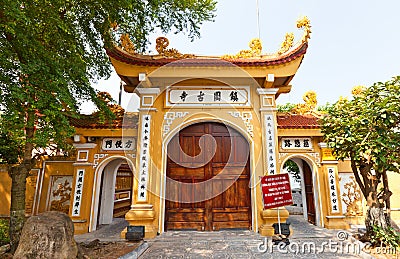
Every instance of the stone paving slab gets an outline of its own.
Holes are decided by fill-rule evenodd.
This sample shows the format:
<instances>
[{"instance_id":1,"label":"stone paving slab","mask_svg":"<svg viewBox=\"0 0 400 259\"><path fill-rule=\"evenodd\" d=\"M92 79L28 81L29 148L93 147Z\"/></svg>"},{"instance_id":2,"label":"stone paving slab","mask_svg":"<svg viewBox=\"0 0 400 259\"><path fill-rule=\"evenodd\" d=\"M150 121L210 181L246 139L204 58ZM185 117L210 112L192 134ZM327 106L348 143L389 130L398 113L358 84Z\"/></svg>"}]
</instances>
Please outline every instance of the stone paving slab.
<instances>
[{"instance_id":1,"label":"stone paving slab","mask_svg":"<svg viewBox=\"0 0 400 259\"><path fill-rule=\"evenodd\" d=\"M278 246L273 244L269 237L266 239L257 233L246 230L236 230L212 232L184 231L170 231L166 232L154 239L148 240L149 248L139 258L147 259L152 258L248 258L322 258L326 259L335 258L360 258L357 245L351 243L351 239L342 240L337 235L338 231L321 228L315 226L304 220L302 216L291 216L288 220L293 231L293 235L289 238L291 243L287 246L282 244ZM265 248L264 243L267 243L267 251L259 250Z\"/></svg>"}]
</instances>

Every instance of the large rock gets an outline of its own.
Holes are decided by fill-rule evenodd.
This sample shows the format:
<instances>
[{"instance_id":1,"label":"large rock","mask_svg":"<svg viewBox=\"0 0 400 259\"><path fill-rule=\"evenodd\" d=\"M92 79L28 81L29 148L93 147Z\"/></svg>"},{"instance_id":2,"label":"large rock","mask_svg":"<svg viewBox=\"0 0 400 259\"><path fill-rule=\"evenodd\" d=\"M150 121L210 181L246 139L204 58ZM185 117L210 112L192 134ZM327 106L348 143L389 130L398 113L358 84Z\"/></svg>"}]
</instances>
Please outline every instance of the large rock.
<instances>
[{"instance_id":1,"label":"large rock","mask_svg":"<svg viewBox=\"0 0 400 259\"><path fill-rule=\"evenodd\" d=\"M22 233L18 247L14 255L14 258L69 258L76 258L78 252L78 248L74 238L74 229L72 221L66 214L53 211L49 211L29 218L25 224Z\"/></svg>"}]
</instances>

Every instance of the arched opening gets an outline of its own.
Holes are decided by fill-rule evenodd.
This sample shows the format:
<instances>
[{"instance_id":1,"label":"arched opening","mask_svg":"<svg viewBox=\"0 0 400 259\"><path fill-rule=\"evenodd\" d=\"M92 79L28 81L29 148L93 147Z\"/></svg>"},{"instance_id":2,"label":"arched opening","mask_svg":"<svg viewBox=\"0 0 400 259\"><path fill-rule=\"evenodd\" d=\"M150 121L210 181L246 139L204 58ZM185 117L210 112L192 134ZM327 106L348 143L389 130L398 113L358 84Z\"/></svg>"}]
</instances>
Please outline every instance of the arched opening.
<instances>
[{"instance_id":1,"label":"arched opening","mask_svg":"<svg viewBox=\"0 0 400 259\"><path fill-rule=\"evenodd\" d=\"M96 230L99 226L111 224L116 218L124 218L125 215L129 210L132 203L132 199L133 173L131 169L132 164L129 160L122 156L113 156L104 160L99 164L95 173L94 185L92 201L90 223L89 228L89 232Z\"/></svg>"},{"instance_id":2,"label":"arched opening","mask_svg":"<svg viewBox=\"0 0 400 259\"><path fill-rule=\"evenodd\" d=\"M129 210L132 203L132 193L133 175L131 170L126 162L120 159L110 162L104 169L102 175L100 191L98 221L98 225L106 225L111 223L114 218L124 218L125 215Z\"/></svg>"},{"instance_id":3,"label":"arched opening","mask_svg":"<svg viewBox=\"0 0 400 259\"><path fill-rule=\"evenodd\" d=\"M303 214L304 218L309 222L315 225L317 224L317 199L315 194L316 192L315 179L312 168L307 161L299 157L293 157L287 160L286 160L283 166L284 171L288 172L290 177L293 198L294 204L291 206L286 206L290 214Z\"/></svg>"},{"instance_id":4,"label":"arched opening","mask_svg":"<svg viewBox=\"0 0 400 259\"><path fill-rule=\"evenodd\" d=\"M206 122L191 125L183 129L171 139L167 147L165 207L164 230L181 229L192 229L209 231L230 228L241 228L250 229L252 224L250 177L250 150L248 141L238 132L234 129L221 123L211 122Z\"/></svg>"}]
</instances>

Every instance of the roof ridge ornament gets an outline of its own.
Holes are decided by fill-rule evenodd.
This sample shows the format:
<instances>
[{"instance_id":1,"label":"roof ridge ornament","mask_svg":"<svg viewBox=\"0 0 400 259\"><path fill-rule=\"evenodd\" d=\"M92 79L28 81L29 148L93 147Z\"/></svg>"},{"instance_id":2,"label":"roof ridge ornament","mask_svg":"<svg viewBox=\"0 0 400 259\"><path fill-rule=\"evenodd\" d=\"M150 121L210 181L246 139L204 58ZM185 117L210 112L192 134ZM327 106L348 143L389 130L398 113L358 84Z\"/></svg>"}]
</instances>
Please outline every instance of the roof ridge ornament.
<instances>
[{"instance_id":1,"label":"roof ridge ornament","mask_svg":"<svg viewBox=\"0 0 400 259\"><path fill-rule=\"evenodd\" d=\"M286 33L284 41L281 44L281 46L277 53L280 55L286 52L292 47L293 47L294 39L294 33L292 32L290 33Z\"/></svg>"},{"instance_id":2,"label":"roof ridge ornament","mask_svg":"<svg viewBox=\"0 0 400 259\"><path fill-rule=\"evenodd\" d=\"M253 38L249 43L250 50L242 50L238 53L235 55L225 55L220 58L224 59L230 59L249 58L257 57L261 56L262 48L262 44L260 39L258 38Z\"/></svg>"},{"instance_id":3,"label":"roof ridge ornament","mask_svg":"<svg viewBox=\"0 0 400 259\"><path fill-rule=\"evenodd\" d=\"M131 40L129 36L129 34L125 33L120 36L121 47L122 49L123 50L130 54L135 54L135 49L134 45Z\"/></svg>"},{"instance_id":4,"label":"roof ridge ornament","mask_svg":"<svg viewBox=\"0 0 400 259\"><path fill-rule=\"evenodd\" d=\"M311 30L311 26L309 18L306 16L302 16L297 22L297 28L302 28L304 32L303 39L302 37L302 42L308 42L308 41L310 38Z\"/></svg>"},{"instance_id":5,"label":"roof ridge ornament","mask_svg":"<svg viewBox=\"0 0 400 259\"><path fill-rule=\"evenodd\" d=\"M234 55L224 55L220 58L225 59L237 59L244 58L242 59L251 58L260 58L264 56L261 51L262 51L262 44L260 38L256 38L251 40L249 44L250 50L242 50L238 53ZM303 30L304 34L302 38L301 43L307 43L310 38L311 28L310 21L307 16L304 16L297 20L296 27ZM294 45L294 32L289 32L291 33L286 33L285 38L276 54L272 54L272 56L278 55L278 56L283 54L289 51ZM271 54L266 54L267 56L270 55L271 57Z\"/></svg>"},{"instance_id":6,"label":"roof ridge ornament","mask_svg":"<svg viewBox=\"0 0 400 259\"><path fill-rule=\"evenodd\" d=\"M310 39L311 29L310 21L308 17L306 16L302 16L304 17L299 18L296 23L297 28L302 29L303 29L304 33L302 39L301 38L301 43L306 43ZM281 55L287 52L293 47L294 43L294 34L295 33L291 32L290 33L286 33L284 41L282 43L280 48L276 54Z\"/></svg>"},{"instance_id":7,"label":"roof ridge ornament","mask_svg":"<svg viewBox=\"0 0 400 259\"><path fill-rule=\"evenodd\" d=\"M315 91L307 91L303 96L304 104L298 104L289 111L290 114L295 115L312 115L318 118L319 118L323 115L317 109L317 95Z\"/></svg>"},{"instance_id":8,"label":"roof ridge ornament","mask_svg":"<svg viewBox=\"0 0 400 259\"><path fill-rule=\"evenodd\" d=\"M180 53L177 49L173 48L167 49L167 48L169 45L169 40L165 37L158 37L156 40L156 49L159 54L160 55L161 55L168 58L192 58L195 56L191 54L184 54Z\"/></svg>"}]
</instances>

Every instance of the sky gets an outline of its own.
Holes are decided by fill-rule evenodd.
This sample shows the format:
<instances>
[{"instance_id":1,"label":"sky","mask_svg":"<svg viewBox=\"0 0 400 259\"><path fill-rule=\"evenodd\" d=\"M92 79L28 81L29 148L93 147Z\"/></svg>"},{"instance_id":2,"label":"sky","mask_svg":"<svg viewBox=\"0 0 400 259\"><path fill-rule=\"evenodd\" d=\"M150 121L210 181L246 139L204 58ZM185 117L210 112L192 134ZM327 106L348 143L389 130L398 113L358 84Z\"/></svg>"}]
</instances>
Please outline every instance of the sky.
<instances>
[{"instance_id":1,"label":"sky","mask_svg":"<svg viewBox=\"0 0 400 259\"><path fill-rule=\"evenodd\" d=\"M357 85L369 86L378 81L387 81L392 77L400 74L400 0L337 0L333 1L323 0L258 0L259 28L257 24L257 0L218 0L215 22L204 23L201 28L201 38L191 42L186 34L151 34L149 50L154 54L155 39L160 36L166 36L170 42L169 47L176 48L182 53L188 53L202 55L214 55L235 54L243 49L248 49L248 43L260 33L260 37L263 44L263 53L273 53L277 51L287 32L295 32L295 42L299 41L303 32L296 27L296 20L305 15L311 20L312 32L308 50L298 72L291 82L292 88L291 93L279 95L278 104L291 103L301 103L303 94L311 89L317 93L318 104L322 105L328 102L333 103L341 96L349 96L353 87ZM115 73L107 80L99 81L94 87L102 91L108 91L117 101L120 80ZM132 94L123 93L122 106L127 109L129 100L136 97ZM127 110L136 109L135 104Z\"/></svg>"}]
</instances>

